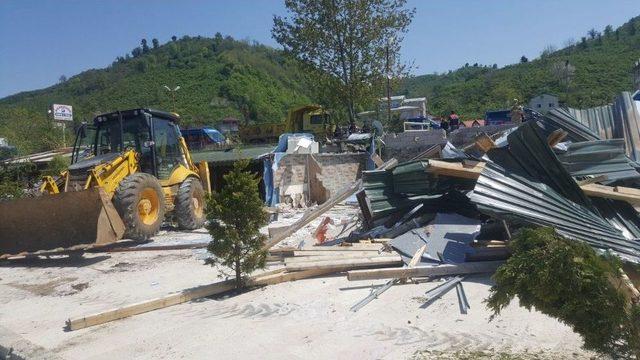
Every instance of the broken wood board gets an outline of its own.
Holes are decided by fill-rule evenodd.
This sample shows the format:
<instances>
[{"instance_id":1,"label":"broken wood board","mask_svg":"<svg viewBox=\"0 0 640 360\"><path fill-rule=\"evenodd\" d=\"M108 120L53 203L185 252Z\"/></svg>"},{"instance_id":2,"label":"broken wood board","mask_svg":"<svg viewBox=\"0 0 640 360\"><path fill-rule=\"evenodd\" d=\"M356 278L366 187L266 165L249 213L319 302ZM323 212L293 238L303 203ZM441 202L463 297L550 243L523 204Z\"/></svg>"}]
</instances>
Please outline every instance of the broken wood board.
<instances>
[{"instance_id":1,"label":"broken wood board","mask_svg":"<svg viewBox=\"0 0 640 360\"><path fill-rule=\"evenodd\" d=\"M101 324L143 313L175 305L193 300L226 292L236 288L235 279L224 281L183 290L177 293L149 300L143 301L114 309L74 319L67 320L65 329L71 331ZM248 285L263 278L271 276L275 274L281 273L285 270L281 268L279 269L248 277L246 280Z\"/></svg>"},{"instance_id":2,"label":"broken wood board","mask_svg":"<svg viewBox=\"0 0 640 360\"><path fill-rule=\"evenodd\" d=\"M262 248L262 250L268 250L286 238L290 236L312 221L332 208L337 204L345 200L358 191L362 185L362 179L359 179L352 184L336 194L322 204L304 214L301 218L284 230L269 239ZM397 160L393 158L383 164L379 169L385 169L394 166L398 163Z\"/></svg>"},{"instance_id":3,"label":"broken wood board","mask_svg":"<svg viewBox=\"0 0 640 360\"><path fill-rule=\"evenodd\" d=\"M640 202L640 190L624 187L618 187L620 186L613 187L596 184L588 184L580 186L581 188L587 196L605 198L626 201L630 203L636 203Z\"/></svg>"},{"instance_id":4,"label":"broken wood board","mask_svg":"<svg viewBox=\"0 0 640 360\"><path fill-rule=\"evenodd\" d=\"M434 266L430 266L409 268L393 268L373 269L348 271L347 276L349 281L395 278L424 277L425 276L436 276L455 275L481 273L492 273L505 261L488 261L486 262L469 262L457 264L446 264Z\"/></svg>"},{"instance_id":5,"label":"broken wood board","mask_svg":"<svg viewBox=\"0 0 640 360\"><path fill-rule=\"evenodd\" d=\"M390 256L395 255L390 253L382 253L380 254L376 253L354 254L335 253L331 253L326 255L325 254L317 256L305 256L293 257L287 258L283 260L286 264L305 263L320 261L340 260L347 259L357 259L377 257L384 256Z\"/></svg>"},{"instance_id":6,"label":"broken wood board","mask_svg":"<svg viewBox=\"0 0 640 360\"><path fill-rule=\"evenodd\" d=\"M397 255L393 256L381 256L364 258L350 259L326 260L322 261L295 263L286 265L285 268L289 271L298 271L314 269L323 269L339 271L344 271L357 268L380 266L385 266L402 265L402 258Z\"/></svg>"},{"instance_id":7,"label":"broken wood board","mask_svg":"<svg viewBox=\"0 0 640 360\"><path fill-rule=\"evenodd\" d=\"M298 251L294 252L294 258L309 257L333 257L343 255L349 256L353 256L368 257L375 256L381 252L374 250L371 251L347 251L343 252L339 251L317 251L319 252L309 251L304 252Z\"/></svg>"},{"instance_id":8,"label":"broken wood board","mask_svg":"<svg viewBox=\"0 0 640 360\"><path fill-rule=\"evenodd\" d=\"M310 269L310 270L290 272L285 272L262 277L259 278L253 281L251 285L255 286L272 285L284 282L300 280L312 277L330 274L335 272L337 272L331 269Z\"/></svg>"},{"instance_id":9,"label":"broken wood board","mask_svg":"<svg viewBox=\"0 0 640 360\"><path fill-rule=\"evenodd\" d=\"M457 162L449 162L438 160L429 160L429 166L427 169L428 172L446 176L470 179L477 179L484 168L484 162L470 161L465 163Z\"/></svg>"}]
</instances>

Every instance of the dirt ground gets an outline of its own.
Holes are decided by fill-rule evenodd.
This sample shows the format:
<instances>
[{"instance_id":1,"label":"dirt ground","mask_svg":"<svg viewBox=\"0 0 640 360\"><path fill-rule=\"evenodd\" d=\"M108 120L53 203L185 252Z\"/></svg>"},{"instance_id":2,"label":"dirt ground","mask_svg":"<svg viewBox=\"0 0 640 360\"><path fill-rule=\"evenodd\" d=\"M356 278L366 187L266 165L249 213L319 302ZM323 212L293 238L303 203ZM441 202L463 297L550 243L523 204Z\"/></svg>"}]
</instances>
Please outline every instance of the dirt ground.
<instances>
[{"instance_id":1,"label":"dirt ground","mask_svg":"<svg viewBox=\"0 0 640 360\"><path fill-rule=\"evenodd\" d=\"M43 349L48 355L66 359L300 359L335 358L340 359L471 358L463 354L488 354L488 358L500 357L504 353L515 354L513 358L588 358L591 354L581 350L581 338L559 322L537 312L530 312L513 304L494 320L489 322L490 314L483 304L492 282L488 276L469 277L463 283L471 308L467 315L461 315L455 290L423 309L425 292L439 283L433 282L395 286L357 312L350 312L350 307L369 294L372 285L383 284L383 280L350 282L342 275L284 283L220 297L203 299L72 332L63 331L65 320L153 298L191 287L218 281L219 269L204 265L205 249L185 250L85 254L81 259L58 258L34 261L5 262L0 265L0 331L0 345L7 346L9 333ZM203 230L192 233L165 231L149 245L207 242L209 236ZM312 246L311 233L322 219L318 219L287 241L291 246L305 239L304 247ZM336 220L352 218L356 211L348 206L339 206L328 214ZM281 215L277 224L287 224L302 216L300 212ZM338 233L343 229L337 224L331 232Z\"/></svg>"}]
</instances>

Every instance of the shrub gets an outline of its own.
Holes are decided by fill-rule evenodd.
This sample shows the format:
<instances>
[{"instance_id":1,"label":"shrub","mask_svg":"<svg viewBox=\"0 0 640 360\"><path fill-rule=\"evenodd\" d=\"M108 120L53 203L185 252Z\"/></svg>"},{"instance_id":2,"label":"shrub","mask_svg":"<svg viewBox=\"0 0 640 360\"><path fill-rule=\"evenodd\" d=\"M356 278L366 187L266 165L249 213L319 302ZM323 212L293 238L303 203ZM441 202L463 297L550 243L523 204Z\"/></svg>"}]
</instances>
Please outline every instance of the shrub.
<instances>
[{"instance_id":1,"label":"shrub","mask_svg":"<svg viewBox=\"0 0 640 360\"><path fill-rule=\"evenodd\" d=\"M550 228L524 229L515 237L510 246L513 254L506 264L500 267L494 276L496 284L492 287L490 297L485 301L496 316L518 295L520 305L528 309L534 308L567 324L583 337L584 348L617 358L634 358L640 354L640 306L628 302L622 292L611 283L610 279L617 279L621 263L618 259L610 255L599 256L589 245L563 238Z\"/></svg>"},{"instance_id":2,"label":"shrub","mask_svg":"<svg viewBox=\"0 0 640 360\"><path fill-rule=\"evenodd\" d=\"M235 270L236 287L241 287L243 274L247 274L258 268L265 268L266 252L261 250L267 236L260 233L259 229L267 223L267 214L264 209L258 190L259 179L253 174L245 170L248 165L248 161L239 161L234 164L232 171L223 177L225 185L220 192L215 192L207 201L207 218L209 222L207 228L213 239L208 246L208 251L216 256L207 262L213 265L220 264Z\"/></svg>"}]
</instances>

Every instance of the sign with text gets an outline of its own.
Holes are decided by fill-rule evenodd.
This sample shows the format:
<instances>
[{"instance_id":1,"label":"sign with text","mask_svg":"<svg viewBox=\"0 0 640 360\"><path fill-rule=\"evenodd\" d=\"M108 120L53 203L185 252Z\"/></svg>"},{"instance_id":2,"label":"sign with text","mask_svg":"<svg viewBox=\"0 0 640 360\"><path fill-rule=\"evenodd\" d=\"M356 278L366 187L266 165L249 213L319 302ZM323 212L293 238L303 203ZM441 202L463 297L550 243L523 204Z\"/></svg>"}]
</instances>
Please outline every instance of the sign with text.
<instances>
[{"instance_id":1,"label":"sign with text","mask_svg":"<svg viewBox=\"0 0 640 360\"><path fill-rule=\"evenodd\" d=\"M52 107L53 119L57 121L73 121L73 115L72 106L68 105L57 104L53 104Z\"/></svg>"}]
</instances>

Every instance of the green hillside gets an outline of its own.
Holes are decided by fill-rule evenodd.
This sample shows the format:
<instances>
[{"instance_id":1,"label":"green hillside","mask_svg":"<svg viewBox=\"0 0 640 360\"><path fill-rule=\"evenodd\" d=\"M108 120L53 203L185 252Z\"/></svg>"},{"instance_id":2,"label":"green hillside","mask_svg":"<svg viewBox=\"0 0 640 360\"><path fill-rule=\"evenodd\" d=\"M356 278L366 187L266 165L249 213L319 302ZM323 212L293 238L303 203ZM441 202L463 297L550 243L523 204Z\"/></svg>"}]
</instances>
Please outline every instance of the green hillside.
<instances>
[{"instance_id":1,"label":"green hillside","mask_svg":"<svg viewBox=\"0 0 640 360\"><path fill-rule=\"evenodd\" d=\"M46 150L60 144L60 129L54 129L46 117L47 107L53 103L71 104L74 108L74 118L78 120L89 120L98 113L133 107L152 107L169 110L174 109L171 95L162 85L182 87L176 93L175 110L182 115L184 125L212 125L228 116L259 122L280 121L291 106L309 101L306 88L301 82L302 77L297 67L287 61L279 51L259 44L252 44L216 34L215 38L187 37L154 47L152 41L148 41L148 48L137 48L132 52L133 56L119 57L108 68L83 72L49 88L20 93L0 100L0 137L7 137L11 143L16 145L21 153Z\"/></svg>"},{"instance_id":2,"label":"green hillside","mask_svg":"<svg viewBox=\"0 0 640 360\"><path fill-rule=\"evenodd\" d=\"M591 32L574 44L558 51L546 51L537 59L508 66L499 69L493 66L469 65L445 74L416 76L405 81L399 92L411 96L427 96L430 113L440 115L456 109L465 118L483 117L485 110L510 107L514 98L527 101L532 97L542 93L558 94L561 102L573 107L589 107L609 103L619 91L632 90L632 64L640 58L640 17L635 17L617 29L608 28L600 32ZM570 67L567 71L567 60Z\"/></svg>"}]
</instances>

